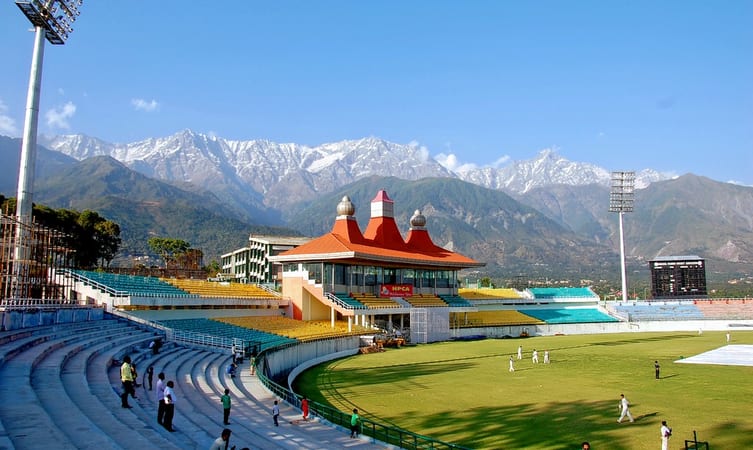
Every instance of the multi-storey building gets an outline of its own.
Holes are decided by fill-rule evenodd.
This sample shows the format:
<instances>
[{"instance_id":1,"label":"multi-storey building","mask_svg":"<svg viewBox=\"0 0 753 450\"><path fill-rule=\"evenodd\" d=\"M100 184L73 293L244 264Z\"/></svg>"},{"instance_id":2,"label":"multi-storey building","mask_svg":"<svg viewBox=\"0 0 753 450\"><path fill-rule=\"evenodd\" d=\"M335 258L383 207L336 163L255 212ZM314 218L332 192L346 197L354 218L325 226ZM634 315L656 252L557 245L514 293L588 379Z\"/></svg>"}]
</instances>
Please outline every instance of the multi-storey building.
<instances>
[{"instance_id":1,"label":"multi-storey building","mask_svg":"<svg viewBox=\"0 0 753 450\"><path fill-rule=\"evenodd\" d=\"M233 251L221 256L221 265L223 278L242 283L271 284L276 286L281 278L279 274L280 266L272 263L268 258L297 247L308 242L312 239L307 237L284 236L250 235L248 246Z\"/></svg>"}]
</instances>

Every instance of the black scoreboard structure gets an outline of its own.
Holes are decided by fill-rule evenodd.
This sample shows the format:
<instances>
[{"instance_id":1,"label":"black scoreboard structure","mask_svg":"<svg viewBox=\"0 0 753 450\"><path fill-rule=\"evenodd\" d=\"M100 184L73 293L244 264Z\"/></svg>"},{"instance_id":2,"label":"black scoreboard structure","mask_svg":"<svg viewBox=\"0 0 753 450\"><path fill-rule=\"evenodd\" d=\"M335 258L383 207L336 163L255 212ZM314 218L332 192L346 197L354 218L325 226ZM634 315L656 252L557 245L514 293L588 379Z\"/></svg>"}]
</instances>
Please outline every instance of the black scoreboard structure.
<instances>
[{"instance_id":1,"label":"black scoreboard structure","mask_svg":"<svg viewBox=\"0 0 753 450\"><path fill-rule=\"evenodd\" d=\"M649 261L651 276L651 290L652 298L707 298L707 291L705 267L705 260L697 256L668 256L666 257L658 257L653 260Z\"/></svg>"}]
</instances>

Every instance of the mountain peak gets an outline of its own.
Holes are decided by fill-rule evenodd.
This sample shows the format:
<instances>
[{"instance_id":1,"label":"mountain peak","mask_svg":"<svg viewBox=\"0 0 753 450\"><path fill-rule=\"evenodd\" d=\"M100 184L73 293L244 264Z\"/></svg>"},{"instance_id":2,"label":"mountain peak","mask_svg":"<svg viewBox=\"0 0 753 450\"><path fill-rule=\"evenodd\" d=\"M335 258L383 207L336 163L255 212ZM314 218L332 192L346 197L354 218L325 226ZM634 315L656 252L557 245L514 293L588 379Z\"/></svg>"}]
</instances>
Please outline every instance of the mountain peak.
<instances>
[{"instance_id":1,"label":"mountain peak","mask_svg":"<svg viewBox=\"0 0 753 450\"><path fill-rule=\"evenodd\" d=\"M456 178L488 188L523 193L535 188L555 184L580 185L596 183L609 185L609 172L592 164L572 162L562 157L556 147L544 148L532 159L513 162L500 168L487 167L456 171L449 170L432 157L426 148L416 143L397 144L375 136L311 146L289 143L284 144L265 140L236 141L203 134L187 128L166 137L149 139L128 144L113 144L80 135L54 137L47 142L48 147L79 160L98 155L109 155L141 173L163 180L194 183L226 198L230 196L226 189L232 190L233 201L241 204L253 197L256 203L262 199L268 206L278 208L309 199L370 175L391 176L407 180L415 180L428 177ZM663 179L660 174L653 172L642 178L644 184Z\"/></svg>"}]
</instances>

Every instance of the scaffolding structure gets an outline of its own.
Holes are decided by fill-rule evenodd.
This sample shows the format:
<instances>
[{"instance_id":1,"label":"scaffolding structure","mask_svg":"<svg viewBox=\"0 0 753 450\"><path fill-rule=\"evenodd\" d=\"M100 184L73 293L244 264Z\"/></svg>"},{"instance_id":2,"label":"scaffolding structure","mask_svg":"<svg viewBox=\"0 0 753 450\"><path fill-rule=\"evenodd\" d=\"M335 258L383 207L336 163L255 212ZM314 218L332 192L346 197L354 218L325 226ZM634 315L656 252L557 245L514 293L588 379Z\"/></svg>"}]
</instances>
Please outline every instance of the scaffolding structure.
<instances>
[{"instance_id":1,"label":"scaffolding structure","mask_svg":"<svg viewBox=\"0 0 753 450\"><path fill-rule=\"evenodd\" d=\"M22 224L16 217L1 213L0 218L0 307L23 307L49 305L76 304L76 300L71 298L73 281L62 275L58 269L70 267L75 253L65 244L71 237L59 231L33 222L29 224ZM24 260L17 260L15 254L24 255ZM19 252L14 251L19 247L23 247L23 251Z\"/></svg>"}]
</instances>

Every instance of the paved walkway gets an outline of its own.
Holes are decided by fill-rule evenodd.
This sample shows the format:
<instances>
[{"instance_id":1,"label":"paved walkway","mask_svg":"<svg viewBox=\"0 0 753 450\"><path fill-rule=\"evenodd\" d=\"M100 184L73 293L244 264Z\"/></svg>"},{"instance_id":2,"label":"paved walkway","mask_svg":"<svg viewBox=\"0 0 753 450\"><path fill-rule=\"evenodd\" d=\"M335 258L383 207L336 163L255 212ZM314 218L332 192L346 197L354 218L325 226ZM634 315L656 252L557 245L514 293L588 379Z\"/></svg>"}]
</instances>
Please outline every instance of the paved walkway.
<instances>
[{"instance_id":1,"label":"paved walkway","mask_svg":"<svg viewBox=\"0 0 753 450\"><path fill-rule=\"evenodd\" d=\"M264 434L269 439L273 440L278 449L319 449L323 450L338 449L380 449L389 448L385 444L373 441L367 437L361 436L355 439L350 438L350 431L345 428L325 423L317 418L312 418L304 423L299 409L281 402L279 422L279 427L274 427L271 412L272 404L276 398L270 391L265 388L256 376L250 376L248 361L239 367L240 375L236 379L236 385L240 384L248 397L253 398L255 405L252 410L263 419L262 423L255 424L255 428ZM237 442L233 441L231 445L236 445L239 450L248 444L251 449L255 448L252 443ZM228 428L233 429L231 424Z\"/></svg>"}]
</instances>

